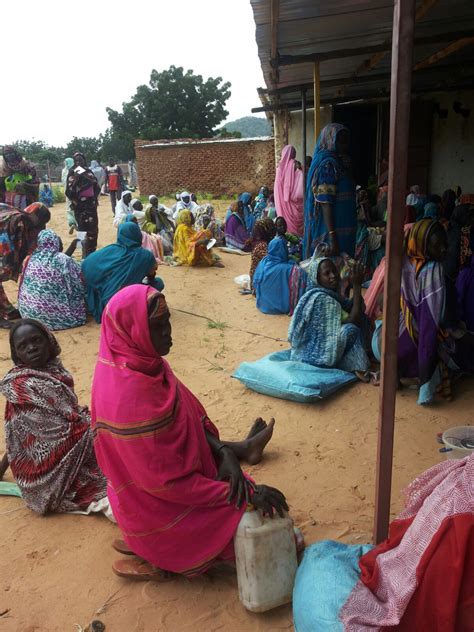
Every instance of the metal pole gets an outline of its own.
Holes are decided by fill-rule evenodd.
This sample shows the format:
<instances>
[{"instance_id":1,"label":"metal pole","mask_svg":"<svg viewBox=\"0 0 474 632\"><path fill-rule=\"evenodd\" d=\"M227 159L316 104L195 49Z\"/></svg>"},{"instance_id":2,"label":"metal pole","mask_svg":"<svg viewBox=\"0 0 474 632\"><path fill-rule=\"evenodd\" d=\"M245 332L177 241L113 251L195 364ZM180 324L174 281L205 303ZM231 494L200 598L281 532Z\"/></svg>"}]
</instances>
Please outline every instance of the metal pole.
<instances>
[{"instance_id":1,"label":"metal pole","mask_svg":"<svg viewBox=\"0 0 474 632\"><path fill-rule=\"evenodd\" d=\"M321 127L320 118L320 67L319 62L315 62L313 66L314 105L314 144L316 144L320 131Z\"/></svg>"},{"instance_id":2,"label":"metal pole","mask_svg":"<svg viewBox=\"0 0 474 632\"><path fill-rule=\"evenodd\" d=\"M305 163L307 147L306 136L307 121L306 110L307 103L306 102L306 91L304 88L301 92L301 98L302 120L302 152L303 156L302 161L302 166L304 181L305 183L306 175L306 168Z\"/></svg>"},{"instance_id":3,"label":"metal pole","mask_svg":"<svg viewBox=\"0 0 474 632\"><path fill-rule=\"evenodd\" d=\"M375 544L383 541L388 536L392 472L395 404L397 384L397 351L400 305L400 283L403 248L403 231L407 174L411 88L411 77L413 62L413 47L415 16L415 0L395 0L393 26L389 161L388 216L387 251L385 267L384 292L384 317L382 339L382 377L380 393L374 534Z\"/></svg>"}]
</instances>

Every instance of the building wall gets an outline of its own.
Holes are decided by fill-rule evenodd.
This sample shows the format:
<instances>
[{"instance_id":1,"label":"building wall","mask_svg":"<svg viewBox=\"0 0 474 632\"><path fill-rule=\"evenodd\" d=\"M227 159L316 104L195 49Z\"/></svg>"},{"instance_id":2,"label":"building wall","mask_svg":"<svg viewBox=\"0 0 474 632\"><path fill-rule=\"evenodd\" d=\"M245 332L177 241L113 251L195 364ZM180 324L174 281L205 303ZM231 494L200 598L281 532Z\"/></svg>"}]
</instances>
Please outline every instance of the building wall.
<instances>
[{"instance_id":1,"label":"building wall","mask_svg":"<svg viewBox=\"0 0 474 632\"><path fill-rule=\"evenodd\" d=\"M302 118L301 111L289 112L288 121L288 144L292 145L296 148L297 160L303 163L302 147L303 143L302 134ZM276 112L274 118L276 160L279 160L284 142L285 112ZM316 140L314 136L314 108L307 109L306 142L306 147L307 155L313 155ZM321 121L321 128L332 121L332 110L331 106L323 106L320 111Z\"/></svg>"},{"instance_id":2,"label":"building wall","mask_svg":"<svg viewBox=\"0 0 474 632\"><path fill-rule=\"evenodd\" d=\"M138 178L138 184L141 194L146 195L156 194L160 195L173 193L180 190L187 190L218 195L235 195L245 190L255 194L262 185L274 186L275 169L274 138L259 139L226 140L212 141L135 141L136 159Z\"/></svg>"},{"instance_id":3,"label":"building wall","mask_svg":"<svg viewBox=\"0 0 474 632\"><path fill-rule=\"evenodd\" d=\"M449 188L455 189L459 185L465 193L474 193L474 91L465 91L461 92L449 92L430 95L439 105L439 110L447 110L447 118L442 118L436 111L433 116L433 124L430 175L430 191L439 194ZM470 109L470 115L466 118L453 110L453 103L460 100L463 108Z\"/></svg>"}]
</instances>

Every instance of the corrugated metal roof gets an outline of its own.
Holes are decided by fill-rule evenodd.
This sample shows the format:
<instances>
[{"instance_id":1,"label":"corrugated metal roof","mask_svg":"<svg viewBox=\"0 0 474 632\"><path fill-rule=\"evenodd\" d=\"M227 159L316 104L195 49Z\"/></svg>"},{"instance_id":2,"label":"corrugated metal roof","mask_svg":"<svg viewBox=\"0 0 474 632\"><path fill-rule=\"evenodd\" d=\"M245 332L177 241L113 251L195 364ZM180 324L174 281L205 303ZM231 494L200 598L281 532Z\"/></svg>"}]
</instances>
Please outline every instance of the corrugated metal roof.
<instances>
[{"instance_id":1,"label":"corrugated metal roof","mask_svg":"<svg viewBox=\"0 0 474 632\"><path fill-rule=\"evenodd\" d=\"M302 55L328 53L343 49L358 49L362 47L382 45L392 38L393 0L280 0L277 45L278 55ZM389 89L390 53L386 54L373 70L360 72L361 65L372 57L367 53L320 62L321 96L323 102L330 102L342 98L365 98L387 94ZM415 64L440 50L449 44L443 34L474 32L474 0L437 0L416 25L415 38L433 38L433 42L415 46ZM267 89L311 83L313 79L313 63L303 63L295 65L279 66L277 82L273 80L270 61L271 49L271 0L250 0L256 25L256 38L259 56ZM413 91L432 88L474 85L474 45L470 44L425 70L413 73ZM293 102L301 97L299 91L279 95L279 103ZM355 75L368 78L364 83L351 81ZM275 103L275 97L269 96L270 101ZM331 81L331 85L325 87L326 81Z\"/></svg>"}]
</instances>

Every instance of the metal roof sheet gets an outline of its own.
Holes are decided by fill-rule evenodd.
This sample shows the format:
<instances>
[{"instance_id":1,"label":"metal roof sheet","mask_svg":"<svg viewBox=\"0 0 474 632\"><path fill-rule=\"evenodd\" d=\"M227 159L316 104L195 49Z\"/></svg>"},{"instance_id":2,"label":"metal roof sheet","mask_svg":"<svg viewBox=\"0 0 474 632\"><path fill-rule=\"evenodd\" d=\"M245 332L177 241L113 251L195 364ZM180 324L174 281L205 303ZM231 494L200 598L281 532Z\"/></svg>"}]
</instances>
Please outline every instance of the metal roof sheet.
<instances>
[{"instance_id":1,"label":"metal roof sheet","mask_svg":"<svg viewBox=\"0 0 474 632\"><path fill-rule=\"evenodd\" d=\"M393 14L393 0L279 0L279 11L277 45L278 55L304 55L326 53L348 49L382 45L391 39ZM381 94L388 94L390 83L390 52L383 56L376 67L367 72L360 70L362 64L372 58L370 52L320 61L321 97L323 102L335 101L343 97L367 98ZM450 43L445 34L474 33L474 0L437 0L416 24L415 39L428 38L432 41L415 46L414 65L442 49ZM311 84L313 79L313 63L278 66L277 82L272 75L271 56L271 0L250 0L255 20L258 51L266 86L270 90L292 85ZM413 91L417 91L432 88L474 85L474 45L470 44L413 75ZM297 100L300 96L299 89L292 93L279 94L278 102L284 104ZM277 97L269 95L267 100L275 104ZM356 75L360 78L367 77L365 81L351 81ZM332 85L324 87L329 80Z\"/></svg>"}]
</instances>

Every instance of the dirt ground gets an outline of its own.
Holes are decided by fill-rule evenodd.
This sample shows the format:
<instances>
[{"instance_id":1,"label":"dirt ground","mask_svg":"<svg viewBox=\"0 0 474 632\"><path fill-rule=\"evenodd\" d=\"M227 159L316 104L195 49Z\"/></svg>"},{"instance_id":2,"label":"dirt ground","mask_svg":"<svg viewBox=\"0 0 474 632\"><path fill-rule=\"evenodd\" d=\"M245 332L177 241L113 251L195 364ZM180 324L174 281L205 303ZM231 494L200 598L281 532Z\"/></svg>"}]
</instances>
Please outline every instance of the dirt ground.
<instances>
[{"instance_id":1,"label":"dirt ground","mask_svg":"<svg viewBox=\"0 0 474 632\"><path fill-rule=\"evenodd\" d=\"M266 397L246 389L230 375L242 360L253 360L288 345L268 337L285 339L289 322L286 316L266 316L257 311L253 297L240 295L233 277L249 271L249 257L222 254L225 269L197 269L161 266L159 270L171 310L174 345L168 359L175 372L200 399L226 439L243 438L255 417L276 418L276 430L261 464L247 468L256 480L278 487L286 494L295 523L303 529L307 543L327 538L356 543L370 542L373 519L378 397L379 389L358 382L323 403L304 405ZM230 570L216 570L194 581L179 579L164 584L134 583L114 576L110 566L118 554L109 546L120 530L101 516L38 516L26 509L18 498L0 497L0 629L4 632L73 632L98 618L103 621L108 632L214 631L221 630L228 632L292 630L292 613L289 605L259 616L245 611L238 599L236 578ZM407 388L398 394L397 405L392 512L397 513L403 504L400 492L418 473L441 460L435 434L452 426L470 423L474 401L471 381L465 381L456 386L455 401L426 408L416 406L416 392ZM64 364L74 377L80 403L89 404L90 386L97 353L100 326L90 320L85 327L58 333ZM99 246L115 241L109 198L101 198ZM53 207L51 225L69 244L63 204ZM0 375L11 367L7 332L0 329ZM206 316L221 324L217 329L195 315ZM11 297L16 298L17 285L6 284ZM3 426L0 432L0 453L4 447ZM217 205L221 213L229 203L222 202ZM191 316L178 310L196 313Z\"/></svg>"}]
</instances>

